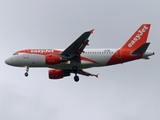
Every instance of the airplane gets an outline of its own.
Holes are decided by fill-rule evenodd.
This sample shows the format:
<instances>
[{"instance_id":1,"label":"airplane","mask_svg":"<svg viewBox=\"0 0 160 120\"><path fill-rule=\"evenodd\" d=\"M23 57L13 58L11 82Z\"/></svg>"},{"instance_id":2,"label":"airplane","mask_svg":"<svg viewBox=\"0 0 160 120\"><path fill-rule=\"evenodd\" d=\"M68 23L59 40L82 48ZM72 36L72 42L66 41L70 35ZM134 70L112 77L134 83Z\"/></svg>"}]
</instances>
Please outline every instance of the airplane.
<instances>
[{"instance_id":1,"label":"airplane","mask_svg":"<svg viewBox=\"0 0 160 120\"><path fill-rule=\"evenodd\" d=\"M22 50L15 52L12 56L5 60L5 63L12 66L21 67L25 67L26 69L25 76L27 77L28 76L28 72L30 67L45 67L52 68L48 71L49 75L49 79L60 79L71 75L71 73L75 74L74 79L75 83L79 81L79 76L76 74L80 74L86 76L94 76L98 78L98 74L92 74L85 71L83 69L94 67L99 67L106 66L123 63L139 59L149 59L149 56L156 54L152 51L147 49L151 42L147 42L146 43L151 24L142 24L139 28L123 46L117 49L85 49L89 42L88 37L93 33L94 29L83 33L80 37L75 40L70 46L63 50L61 49L30 49Z\"/></svg>"}]
</instances>

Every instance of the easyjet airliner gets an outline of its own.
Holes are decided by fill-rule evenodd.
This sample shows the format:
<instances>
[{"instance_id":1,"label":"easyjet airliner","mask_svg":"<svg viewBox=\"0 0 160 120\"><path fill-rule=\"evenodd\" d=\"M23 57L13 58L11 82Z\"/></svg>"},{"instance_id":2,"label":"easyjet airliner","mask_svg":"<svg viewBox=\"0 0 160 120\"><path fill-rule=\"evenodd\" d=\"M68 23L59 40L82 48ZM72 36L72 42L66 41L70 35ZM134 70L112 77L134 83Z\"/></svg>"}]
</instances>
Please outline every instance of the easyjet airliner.
<instances>
[{"instance_id":1,"label":"easyjet airliner","mask_svg":"<svg viewBox=\"0 0 160 120\"><path fill-rule=\"evenodd\" d=\"M92 74L84 71L83 69L94 67L99 67L117 64L139 59L143 58L144 59L149 59L149 56L154 55L154 52L147 49L150 43L146 42L150 28L150 24L144 24L140 26L140 27L131 37L121 48L115 49L85 49L85 47L90 44L88 44L89 40L88 39L92 32L93 34L93 30L84 33L77 39L67 48L63 50L61 49L30 49L18 51L14 53L11 57L6 60L5 61L6 64L13 66L21 67L25 67L26 69L25 76L27 77L28 75L29 67L46 67L51 68L48 73L49 73L49 78L52 79L59 79L65 77L70 76L71 72L75 74L74 79L77 83L79 80L79 78L77 74L79 74L87 76L93 76L98 77L98 74Z\"/></svg>"}]
</instances>

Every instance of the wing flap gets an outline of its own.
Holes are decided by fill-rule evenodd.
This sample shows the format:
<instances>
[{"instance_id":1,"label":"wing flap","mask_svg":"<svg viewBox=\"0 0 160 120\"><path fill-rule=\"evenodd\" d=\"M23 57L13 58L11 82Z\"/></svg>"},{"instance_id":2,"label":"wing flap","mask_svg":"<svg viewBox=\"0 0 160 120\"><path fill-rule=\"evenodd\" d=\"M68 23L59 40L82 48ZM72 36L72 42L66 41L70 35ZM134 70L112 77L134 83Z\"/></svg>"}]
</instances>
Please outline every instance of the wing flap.
<instances>
[{"instance_id":1,"label":"wing flap","mask_svg":"<svg viewBox=\"0 0 160 120\"><path fill-rule=\"evenodd\" d=\"M100 74L92 74L82 70L78 70L78 72L77 73L82 75L89 76L94 76L98 78L98 75Z\"/></svg>"}]
</instances>

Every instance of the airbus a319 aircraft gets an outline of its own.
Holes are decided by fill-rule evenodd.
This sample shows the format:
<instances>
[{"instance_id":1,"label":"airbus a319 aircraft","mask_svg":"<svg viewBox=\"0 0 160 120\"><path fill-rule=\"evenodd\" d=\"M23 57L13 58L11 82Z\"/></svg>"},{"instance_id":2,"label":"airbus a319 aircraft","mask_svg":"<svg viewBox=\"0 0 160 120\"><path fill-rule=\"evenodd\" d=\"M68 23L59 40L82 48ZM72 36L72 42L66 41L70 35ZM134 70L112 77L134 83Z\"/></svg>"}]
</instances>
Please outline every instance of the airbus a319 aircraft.
<instances>
[{"instance_id":1,"label":"airbus a319 aircraft","mask_svg":"<svg viewBox=\"0 0 160 120\"><path fill-rule=\"evenodd\" d=\"M94 29L90 31L88 31L84 33L77 39L67 48L63 50L61 49L32 49L22 50L15 52L12 56L5 60L5 63L12 66L21 67L25 67L26 69L25 76L27 77L28 75L29 67L45 67L52 68L48 71L49 75L49 79L59 79L65 77L70 76L71 73L75 74L74 79L77 83L79 80L79 78L77 74L79 74L87 76L93 76L98 77L98 74L92 74L84 71L83 69L94 67L99 67L112 65L131 61L143 58L144 59L149 59L148 55L149 56L154 55L154 52L147 49L150 43L146 42L150 28L150 24L144 24L140 26L140 27L131 37L121 48L115 49L85 49L89 42L88 38L93 32Z\"/></svg>"}]
</instances>

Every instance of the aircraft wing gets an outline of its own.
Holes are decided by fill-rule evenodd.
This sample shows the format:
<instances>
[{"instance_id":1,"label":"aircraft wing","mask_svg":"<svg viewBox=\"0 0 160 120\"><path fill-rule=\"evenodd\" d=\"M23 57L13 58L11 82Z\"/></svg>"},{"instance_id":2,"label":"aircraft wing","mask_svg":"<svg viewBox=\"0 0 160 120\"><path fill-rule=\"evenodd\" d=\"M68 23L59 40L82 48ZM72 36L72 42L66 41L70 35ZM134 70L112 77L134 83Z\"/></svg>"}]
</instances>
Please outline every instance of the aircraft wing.
<instances>
[{"instance_id":1,"label":"aircraft wing","mask_svg":"<svg viewBox=\"0 0 160 120\"><path fill-rule=\"evenodd\" d=\"M93 31L94 29L90 31L88 31L84 33L78 38L66 49L61 53L62 56L66 58L71 58L75 56L81 56L79 55L83 52L85 51L83 51L86 46L86 45L90 45L88 44L89 40L88 39L91 33L93 33Z\"/></svg>"},{"instance_id":2,"label":"aircraft wing","mask_svg":"<svg viewBox=\"0 0 160 120\"><path fill-rule=\"evenodd\" d=\"M82 70L78 70L77 73L82 75L89 76L94 76L98 78L98 75L100 74L95 75L97 74L92 74L84 71Z\"/></svg>"}]
</instances>

